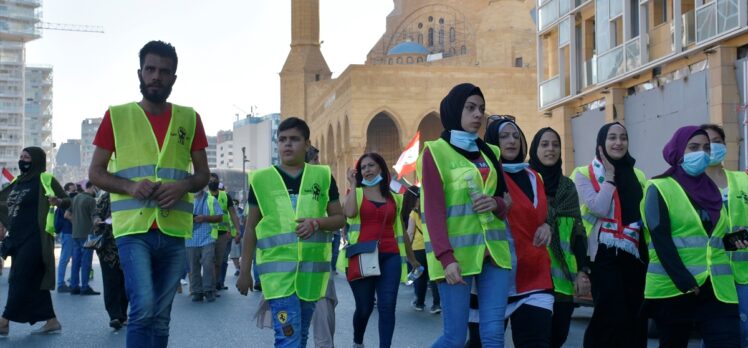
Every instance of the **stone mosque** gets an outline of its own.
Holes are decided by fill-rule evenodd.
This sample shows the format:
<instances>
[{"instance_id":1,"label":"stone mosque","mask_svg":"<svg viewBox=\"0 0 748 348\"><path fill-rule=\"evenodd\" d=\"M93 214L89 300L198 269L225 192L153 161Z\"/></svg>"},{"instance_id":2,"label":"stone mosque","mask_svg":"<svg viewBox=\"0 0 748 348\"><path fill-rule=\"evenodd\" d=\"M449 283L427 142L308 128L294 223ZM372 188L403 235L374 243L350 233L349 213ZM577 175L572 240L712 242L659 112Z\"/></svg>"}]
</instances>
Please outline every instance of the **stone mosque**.
<instances>
[{"instance_id":1,"label":"stone mosque","mask_svg":"<svg viewBox=\"0 0 748 348\"><path fill-rule=\"evenodd\" d=\"M442 99L455 84L470 82L480 87L486 98L487 114L513 114L527 137L531 138L536 130L552 122L538 112L536 70L536 40L534 14L535 0L394 0L394 8L386 19L386 31L372 47L364 65L349 65L335 80L320 50L319 29L319 0L292 0L292 34L291 49L281 73L281 113L283 117L298 116L310 124L312 144L321 150L321 162L330 165L341 189L345 186L346 169L353 166L360 155L366 152L378 152L391 167L412 137L420 130L422 142L438 138L442 128L439 116L439 106Z\"/></svg>"}]
</instances>

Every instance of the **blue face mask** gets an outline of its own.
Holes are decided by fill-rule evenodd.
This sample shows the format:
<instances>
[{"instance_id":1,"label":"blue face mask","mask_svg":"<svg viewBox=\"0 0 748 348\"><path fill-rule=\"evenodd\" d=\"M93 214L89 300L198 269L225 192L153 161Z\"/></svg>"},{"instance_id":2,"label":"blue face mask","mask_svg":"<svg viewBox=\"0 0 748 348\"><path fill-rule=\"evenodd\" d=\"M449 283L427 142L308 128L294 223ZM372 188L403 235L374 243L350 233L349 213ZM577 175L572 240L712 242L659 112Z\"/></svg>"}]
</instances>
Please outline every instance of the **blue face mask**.
<instances>
[{"instance_id":1,"label":"blue face mask","mask_svg":"<svg viewBox=\"0 0 748 348\"><path fill-rule=\"evenodd\" d=\"M475 133L472 133L463 131L455 130L450 130L450 144L463 150L470 152L475 152L479 151L478 144L477 146L476 140L479 136Z\"/></svg>"},{"instance_id":2,"label":"blue face mask","mask_svg":"<svg viewBox=\"0 0 748 348\"><path fill-rule=\"evenodd\" d=\"M383 178L380 173L377 177L370 181L365 178L362 179L362 184L367 187L371 187L376 185L380 183L383 179Z\"/></svg>"},{"instance_id":3,"label":"blue face mask","mask_svg":"<svg viewBox=\"0 0 748 348\"><path fill-rule=\"evenodd\" d=\"M693 176L697 176L703 173L709 165L710 158L705 151L701 151L689 153L684 155L683 160L681 166L688 175Z\"/></svg>"},{"instance_id":4,"label":"blue face mask","mask_svg":"<svg viewBox=\"0 0 748 348\"><path fill-rule=\"evenodd\" d=\"M503 163L502 166L503 170L509 173L517 173L529 167L529 163Z\"/></svg>"},{"instance_id":5,"label":"blue face mask","mask_svg":"<svg viewBox=\"0 0 748 348\"><path fill-rule=\"evenodd\" d=\"M709 166L715 166L720 164L723 162L727 152L727 149L725 145L720 143L710 143L711 150L710 155L710 161Z\"/></svg>"}]
</instances>

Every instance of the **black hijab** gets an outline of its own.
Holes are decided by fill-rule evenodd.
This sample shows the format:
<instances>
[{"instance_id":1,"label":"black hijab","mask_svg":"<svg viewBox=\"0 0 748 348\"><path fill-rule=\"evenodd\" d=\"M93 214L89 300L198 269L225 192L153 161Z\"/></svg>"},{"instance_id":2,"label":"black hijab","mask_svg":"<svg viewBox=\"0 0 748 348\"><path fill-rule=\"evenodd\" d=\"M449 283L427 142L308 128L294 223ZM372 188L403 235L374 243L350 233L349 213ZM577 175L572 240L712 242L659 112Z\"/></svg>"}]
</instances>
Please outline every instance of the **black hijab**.
<instances>
[{"instance_id":1,"label":"black hijab","mask_svg":"<svg viewBox=\"0 0 748 348\"><path fill-rule=\"evenodd\" d=\"M551 132L556 135L560 142L561 139L559 134L554 129L547 127L539 130L534 137L531 143L529 152L530 158L529 162L530 167L542 175L546 195L550 197L555 197L558 187L560 179L563 176L562 171L562 160L560 156L558 161L551 166L544 165L540 160L537 154L540 141L543 135L547 132Z\"/></svg>"},{"instance_id":2,"label":"black hijab","mask_svg":"<svg viewBox=\"0 0 748 348\"><path fill-rule=\"evenodd\" d=\"M32 164L29 171L18 176L16 180L19 183L38 179L41 173L46 171L46 154L42 148L36 147L27 147L22 150L26 152L30 155Z\"/></svg>"},{"instance_id":3,"label":"black hijab","mask_svg":"<svg viewBox=\"0 0 748 348\"><path fill-rule=\"evenodd\" d=\"M640 207L640 203L643 198L643 191L634 170L634 165L636 161L627 150L626 154L620 159L616 160L612 159L606 151L605 144L609 130L612 126L617 125L625 129L623 125L618 122L613 122L605 125L601 128L597 136L597 144L595 150L597 159L601 160L598 153L598 148L602 146L602 151L606 158L615 167L615 183L621 205L622 221L625 225L641 220Z\"/></svg>"},{"instance_id":4,"label":"black hijab","mask_svg":"<svg viewBox=\"0 0 748 348\"><path fill-rule=\"evenodd\" d=\"M506 185L503 179L502 168L499 160L485 142L478 137L475 141L480 151L474 152L469 152L454 146L450 142L450 131L455 130L464 131L461 125L462 112L466 101L470 96L478 95L485 99L479 87L469 83L463 83L453 87L440 103L440 118L444 129L441 136L453 149L471 161L479 158L481 152L486 156L497 171L497 187L494 196L502 196L507 190Z\"/></svg>"},{"instance_id":5,"label":"black hijab","mask_svg":"<svg viewBox=\"0 0 748 348\"><path fill-rule=\"evenodd\" d=\"M512 120L507 118L489 123L484 136L486 142L499 147L499 134L504 125L509 124L513 125L517 130L519 134L520 148L518 155L512 159L501 158L503 163L523 163L527 155L527 143L524 134L519 126ZM534 191L529 176L523 171L515 173L505 172L520 188L530 201L534 201Z\"/></svg>"}]
</instances>

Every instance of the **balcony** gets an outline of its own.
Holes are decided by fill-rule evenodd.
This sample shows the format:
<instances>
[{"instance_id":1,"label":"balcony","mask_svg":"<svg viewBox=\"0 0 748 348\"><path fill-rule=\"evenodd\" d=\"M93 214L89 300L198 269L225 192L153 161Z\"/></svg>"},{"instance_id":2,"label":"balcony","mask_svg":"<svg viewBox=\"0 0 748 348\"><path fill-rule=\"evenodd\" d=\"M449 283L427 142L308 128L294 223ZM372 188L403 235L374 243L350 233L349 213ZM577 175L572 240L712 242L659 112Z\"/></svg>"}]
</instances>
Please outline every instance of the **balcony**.
<instances>
[{"instance_id":1,"label":"balcony","mask_svg":"<svg viewBox=\"0 0 748 348\"><path fill-rule=\"evenodd\" d=\"M632 71L640 67L642 63L640 45L640 38L637 37L611 49L601 55L597 60L597 81L594 83L601 83L611 79L628 71Z\"/></svg>"},{"instance_id":2,"label":"balcony","mask_svg":"<svg viewBox=\"0 0 748 348\"><path fill-rule=\"evenodd\" d=\"M561 79L559 75L542 82L540 85L540 96L539 96L541 107L545 106L556 100L560 99L562 96L562 90Z\"/></svg>"},{"instance_id":3,"label":"balcony","mask_svg":"<svg viewBox=\"0 0 748 348\"><path fill-rule=\"evenodd\" d=\"M696 29L695 27L696 37L696 43L702 43L716 36L732 30L739 27L739 9L738 0L716 0L703 5L696 9L695 17Z\"/></svg>"}]
</instances>

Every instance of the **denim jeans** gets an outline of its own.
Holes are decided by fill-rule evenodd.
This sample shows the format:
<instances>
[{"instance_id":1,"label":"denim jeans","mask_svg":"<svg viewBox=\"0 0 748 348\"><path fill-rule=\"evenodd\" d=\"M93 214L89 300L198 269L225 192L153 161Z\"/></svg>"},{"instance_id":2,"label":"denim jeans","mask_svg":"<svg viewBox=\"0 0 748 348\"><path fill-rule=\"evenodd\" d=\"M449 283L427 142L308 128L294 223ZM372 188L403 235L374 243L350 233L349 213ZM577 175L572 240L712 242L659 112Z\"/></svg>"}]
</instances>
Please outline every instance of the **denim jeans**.
<instances>
[{"instance_id":1,"label":"denim jeans","mask_svg":"<svg viewBox=\"0 0 748 348\"><path fill-rule=\"evenodd\" d=\"M92 265L93 250L83 248L83 245L87 239L73 238L72 256L71 277L70 286L73 288L79 287L82 289L88 288L89 276Z\"/></svg>"},{"instance_id":2,"label":"denim jeans","mask_svg":"<svg viewBox=\"0 0 748 348\"><path fill-rule=\"evenodd\" d=\"M61 247L59 259L57 273L58 271L57 284L58 287L65 285L65 277L68 264L72 257L73 251L73 241L72 234L68 233L62 233L58 235L60 236Z\"/></svg>"},{"instance_id":3,"label":"denim jeans","mask_svg":"<svg viewBox=\"0 0 748 348\"><path fill-rule=\"evenodd\" d=\"M369 319L374 307L375 293L379 315L378 327L379 331L379 347L390 347L394 333L396 316L395 315L396 303L402 269L400 255L393 253L379 253L379 260L381 275L364 278L349 282L355 301L356 307L353 317L353 342L359 344L363 344L364 335Z\"/></svg>"},{"instance_id":4,"label":"denim jeans","mask_svg":"<svg viewBox=\"0 0 748 348\"><path fill-rule=\"evenodd\" d=\"M309 302L300 300L296 294L290 296L276 299L268 300L269 305L272 313L273 326L275 333L275 347L280 348L302 348L306 347L311 319L313 315L315 307L315 302Z\"/></svg>"},{"instance_id":5,"label":"denim jeans","mask_svg":"<svg viewBox=\"0 0 748 348\"><path fill-rule=\"evenodd\" d=\"M123 236L116 239L121 263L125 277L125 285L130 304L129 323L127 329L126 347L133 348L167 347L168 342L170 315L172 304L184 267L186 256L184 239L166 235L155 229L151 229L146 233Z\"/></svg>"},{"instance_id":6,"label":"denim jeans","mask_svg":"<svg viewBox=\"0 0 748 348\"><path fill-rule=\"evenodd\" d=\"M442 309L443 325L443 334L431 347L443 348L442 347L459 348L463 347L466 339L469 313L470 294L472 283L476 282L478 294L481 344L483 348L504 347L504 314L506 310L510 270L499 268L490 261L486 259L481 273L474 276L464 277L465 285L460 284L450 285L445 282L438 283Z\"/></svg>"},{"instance_id":7,"label":"denim jeans","mask_svg":"<svg viewBox=\"0 0 748 348\"><path fill-rule=\"evenodd\" d=\"M220 286L225 286L225 281L228 265L228 261L229 255L234 238L232 237L227 240L223 256L220 267L220 275L216 275L216 283L222 285Z\"/></svg>"},{"instance_id":8,"label":"denim jeans","mask_svg":"<svg viewBox=\"0 0 748 348\"><path fill-rule=\"evenodd\" d=\"M332 235L332 249L331 268L334 273L336 269L336 267L337 261L339 253L339 249L341 240L341 236L339 232L334 232Z\"/></svg>"},{"instance_id":9,"label":"denim jeans","mask_svg":"<svg viewBox=\"0 0 748 348\"><path fill-rule=\"evenodd\" d=\"M740 317L741 346L742 347L748 347L748 285L740 284L736 284Z\"/></svg>"}]
</instances>

